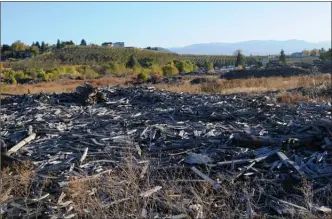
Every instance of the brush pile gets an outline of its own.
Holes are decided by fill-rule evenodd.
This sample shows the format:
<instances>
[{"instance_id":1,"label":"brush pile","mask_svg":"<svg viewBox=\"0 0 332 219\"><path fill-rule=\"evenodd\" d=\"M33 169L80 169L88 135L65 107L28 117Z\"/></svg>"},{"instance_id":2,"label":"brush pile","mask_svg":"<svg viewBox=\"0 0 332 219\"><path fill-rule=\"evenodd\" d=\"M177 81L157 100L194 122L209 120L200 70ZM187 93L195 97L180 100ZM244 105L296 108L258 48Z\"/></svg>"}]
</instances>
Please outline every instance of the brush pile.
<instances>
[{"instance_id":1,"label":"brush pile","mask_svg":"<svg viewBox=\"0 0 332 219\"><path fill-rule=\"evenodd\" d=\"M97 89L86 84L73 93L13 96L4 100L1 109L1 145L4 174L2 191L8 194L1 199L1 214L4 218L25 217L72 218L76 217L99 218L250 218L258 216L273 218L296 217L294 218L331 217L332 199L332 125L331 106L327 103L313 103L279 104L274 101L276 93L255 94L209 95L175 94L150 87L125 88L109 87ZM24 195L13 195L9 182L16 182L18 175L13 169L13 165L21 165L29 160L29 184Z\"/></svg>"}]
</instances>

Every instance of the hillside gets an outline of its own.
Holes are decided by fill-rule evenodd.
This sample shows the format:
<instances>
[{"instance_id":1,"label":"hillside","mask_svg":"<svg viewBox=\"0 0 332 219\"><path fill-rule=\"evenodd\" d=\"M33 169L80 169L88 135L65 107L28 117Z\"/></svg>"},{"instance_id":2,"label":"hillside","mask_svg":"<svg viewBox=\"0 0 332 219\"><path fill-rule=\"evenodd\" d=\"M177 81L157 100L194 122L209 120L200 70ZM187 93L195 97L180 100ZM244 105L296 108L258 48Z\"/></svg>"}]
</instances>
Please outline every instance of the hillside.
<instances>
[{"instance_id":1,"label":"hillside","mask_svg":"<svg viewBox=\"0 0 332 219\"><path fill-rule=\"evenodd\" d=\"M92 47L72 46L37 56L33 58L23 60L11 64L11 67L17 66L18 69L37 66L46 69L51 69L59 65L93 65L97 64L99 65L112 62L112 61L119 64L126 64L133 55L136 58L142 67L146 67L151 66L152 63L161 66L175 60L181 61L188 60L192 61L201 67L207 61L212 62L216 66L234 65L236 58L235 56L219 55L191 55L185 54L181 55L173 53L165 52L168 50L156 50L132 48L122 48ZM263 57L253 56L251 57L247 57L247 65L255 64L256 61Z\"/></svg>"},{"instance_id":2,"label":"hillside","mask_svg":"<svg viewBox=\"0 0 332 219\"><path fill-rule=\"evenodd\" d=\"M38 56L34 59L39 60L54 60L59 62L62 64L69 64L74 65L87 64L85 65L100 63L104 63L112 61L119 63L125 63L129 60L131 56L135 56L139 62L144 61L152 61L157 64L163 65L172 60L179 59L177 54L162 52L158 52L151 50L142 50L135 48L116 48L94 47L68 47L62 49L53 51L52 53L46 56Z\"/></svg>"},{"instance_id":3,"label":"hillside","mask_svg":"<svg viewBox=\"0 0 332 219\"><path fill-rule=\"evenodd\" d=\"M236 61L236 57L234 56L220 55L194 55L186 54L182 54L180 55L179 56L180 60L189 60L195 63L200 66L203 66L206 61L211 62L215 65L213 66L234 66L234 65ZM246 56L247 63L245 64L250 65L255 64L261 59L265 57L263 56L248 56L247 58Z\"/></svg>"},{"instance_id":4,"label":"hillside","mask_svg":"<svg viewBox=\"0 0 332 219\"><path fill-rule=\"evenodd\" d=\"M326 49L331 48L331 41L325 41L316 43L299 40L288 40L284 41L270 40L254 40L252 41L247 41L232 43L205 43L189 45L184 47L170 48L168 49L179 54L194 54L217 55L223 54L226 55L232 55L236 49L241 49L245 55L258 55L279 54L282 48L286 54L290 54L294 52L298 52L304 50L310 50L315 48L320 50L322 47Z\"/></svg>"}]
</instances>

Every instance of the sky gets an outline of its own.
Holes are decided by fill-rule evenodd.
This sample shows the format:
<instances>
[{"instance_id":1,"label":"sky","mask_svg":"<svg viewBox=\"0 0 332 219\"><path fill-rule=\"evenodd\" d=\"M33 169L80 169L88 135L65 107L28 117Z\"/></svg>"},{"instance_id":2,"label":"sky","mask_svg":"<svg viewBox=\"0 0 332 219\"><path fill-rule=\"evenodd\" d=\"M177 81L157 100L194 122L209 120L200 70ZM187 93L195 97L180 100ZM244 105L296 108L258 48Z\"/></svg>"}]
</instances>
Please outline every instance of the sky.
<instances>
[{"instance_id":1,"label":"sky","mask_svg":"<svg viewBox=\"0 0 332 219\"><path fill-rule=\"evenodd\" d=\"M331 2L1 2L1 44L10 44L19 39L29 45L36 41L55 44L58 38L62 41L72 40L78 45L83 38L89 43L100 44L104 42L125 42L125 46L148 47L146 46L175 47L187 46L191 44L219 42L236 42L254 40L284 40L295 39L315 42L331 40Z\"/></svg>"}]
</instances>

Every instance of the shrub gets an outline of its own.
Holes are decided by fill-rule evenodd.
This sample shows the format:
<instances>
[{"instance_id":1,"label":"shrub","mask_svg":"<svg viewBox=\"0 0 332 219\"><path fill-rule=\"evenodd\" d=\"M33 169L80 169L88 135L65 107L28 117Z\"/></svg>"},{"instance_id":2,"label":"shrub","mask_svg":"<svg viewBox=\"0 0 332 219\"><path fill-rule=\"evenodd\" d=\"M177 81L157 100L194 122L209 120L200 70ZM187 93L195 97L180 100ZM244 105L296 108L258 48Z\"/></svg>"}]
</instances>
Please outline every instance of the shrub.
<instances>
[{"instance_id":1,"label":"shrub","mask_svg":"<svg viewBox=\"0 0 332 219\"><path fill-rule=\"evenodd\" d=\"M133 67L133 74L135 75L139 74L142 70L142 68L138 65L137 65Z\"/></svg>"},{"instance_id":2,"label":"shrub","mask_svg":"<svg viewBox=\"0 0 332 219\"><path fill-rule=\"evenodd\" d=\"M237 68L237 70L243 70L244 68L242 65L238 65Z\"/></svg>"},{"instance_id":3,"label":"shrub","mask_svg":"<svg viewBox=\"0 0 332 219\"><path fill-rule=\"evenodd\" d=\"M109 65L109 69L111 74L118 75L121 73L121 67L118 63L112 62L110 62Z\"/></svg>"},{"instance_id":4,"label":"shrub","mask_svg":"<svg viewBox=\"0 0 332 219\"><path fill-rule=\"evenodd\" d=\"M27 78L27 77L24 73L23 71L13 71L13 74L16 80L17 81Z\"/></svg>"},{"instance_id":5,"label":"shrub","mask_svg":"<svg viewBox=\"0 0 332 219\"><path fill-rule=\"evenodd\" d=\"M147 71L142 71L142 72L138 74L137 78L142 80L147 81L149 78L149 73L148 75Z\"/></svg>"},{"instance_id":6,"label":"shrub","mask_svg":"<svg viewBox=\"0 0 332 219\"><path fill-rule=\"evenodd\" d=\"M98 77L99 76L97 72L96 72L90 67L85 67L84 72L82 74L84 79L93 79Z\"/></svg>"},{"instance_id":7,"label":"shrub","mask_svg":"<svg viewBox=\"0 0 332 219\"><path fill-rule=\"evenodd\" d=\"M46 77L44 76L46 76L44 71L42 70L40 71L38 71L37 76L38 79L45 81L46 79Z\"/></svg>"},{"instance_id":8,"label":"shrub","mask_svg":"<svg viewBox=\"0 0 332 219\"><path fill-rule=\"evenodd\" d=\"M162 68L163 72L163 75L166 76L171 76L175 75L179 73L178 69L174 66L170 65L167 65Z\"/></svg>"},{"instance_id":9,"label":"shrub","mask_svg":"<svg viewBox=\"0 0 332 219\"><path fill-rule=\"evenodd\" d=\"M180 72L182 72L187 73L192 72L197 69L197 66L192 61L188 60L184 60L180 62L178 62L177 61L176 66Z\"/></svg>"},{"instance_id":10,"label":"shrub","mask_svg":"<svg viewBox=\"0 0 332 219\"><path fill-rule=\"evenodd\" d=\"M35 69L27 69L25 72L25 74L29 76L33 79L35 79L33 80L37 79L37 77L39 70Z\"/></svg>"},{"instance_id":11,"label":"shrub","mask_svg":"<svg viewBox=\"0 0 332 219\"><path fill-rule=\"evenodd\" d=\"M9 83L12 84L17 84L17 82L14 76L15 75L10 75L9 79Z\"/></svg>"},{"instance_id":12,"label":"shrub","mask_svg":"<svg viewBox=\"0 0 332 219\"><path fill-rule=\"evenodd\" d=\"M74 66L66 66L68 67L64 67L64 69L65 73L69 74L73 74L78 71L76 69Z\"/></svg>"},{"instance_id":13,"label":"shrub","mask_svg":"<svg viewBox=\"0 0 332 219\"><path fill-rule=\"evenodd\" d=\"M212 62L210 62L206 61L204 66L207 71L213 70L213 66L214 67Z\"/></svg>"},{"instance_id":14,"label":"shrub","mask_svg":"<svg viewBox=\"0 0 332 219\"><path fill-rule=\"evenodd\" d=\"M54 81L58 79L58 75L56 74L50 73L46 73L45 76L44 80L47 81Z\"/></svg>"},{"instance_id":15,"label":"shrub","mask_svg":"<svg viewBox=\"0 0 332 219\"><path fill-rule=\"evenodd\" d=\"M53 80L57 80L59 79L60 73L58 69L54 68L54 69L46 71L46 80L53 81Z\"/></svg>"},{"instance_id":16,"label":"shrub","mask_svg":"<svg viewBox=\"0 0 332 219\"><path fill-rule=\"evenodd\" d=\"M157 65L152 65L151 67L151 71L157 78L158 76L158 78L163 76L163 71L162 67L161 67Z\"/></svg>"},{"instance_id":17,"label":"shrub","mask_svg":"<svg viewBox=\"0 0 332 219\"><path fill-rule=\"evenodd\" d=\"M137 59L133 56L132 55L126 65L128 68L134 68L138 66L140 66L140 65Z\"/></svg>"}]
</instances>

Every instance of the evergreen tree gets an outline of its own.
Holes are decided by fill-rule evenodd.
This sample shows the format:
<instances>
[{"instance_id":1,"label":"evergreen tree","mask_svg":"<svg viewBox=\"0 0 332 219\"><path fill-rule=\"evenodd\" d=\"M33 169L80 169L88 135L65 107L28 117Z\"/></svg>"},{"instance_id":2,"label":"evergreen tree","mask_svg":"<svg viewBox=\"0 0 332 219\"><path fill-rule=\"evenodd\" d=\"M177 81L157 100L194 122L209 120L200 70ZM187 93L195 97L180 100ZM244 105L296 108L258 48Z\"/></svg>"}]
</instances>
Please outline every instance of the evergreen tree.
<instances>
[{"instance_id":1,"label":"evergreen tree","mask_svg":"<svg viewBox=\"0 0 332 219\"><path fill-rule=\"evenodd\" d=\"M1 51L2 53L7 51L11 51L11 47L7 44L3 44L1 48Z\"/></svg>"},{"instance_id":2,"label":"evergreen tree","mask_svg":"<svg viewBox=\"0 0 332 219\"><path fill-rule=\"evenodd\" d=\"M80 45L83 46L87 46L87 44L85 40L83 39L82 38Z\"/></svg>"},{"instance_id":3,"label":"evergreen tree","mask_svg":"<svg viewBox=\"0 0 332 219\"><path fill-rule=\"evenodd\" d=\"M59 38L57 41L56 48L59 49L61 48L61 44Z\"/></svg>"},{"instance_id":4,"label":"evergreen tree","mask_svg":"<svg viewBox=\"0 0 332 219\"><path fill-rule=\"evenodd\" d=\"M246 63L246 59L244 55L242 54L241 50L237 50L235 53L236 57L237 56L236 58L235 67L241 66L243 67Z\"/></svg>"},{"instance_id":5,"label":"evergreen tree","mask_svg":"<svg viewBox=\"0 0 332 219\"><path fill-rule=\"evenodd\" d=\"M42 41L41 46L41 53L47 52L46 51L46 46L44 42L45 41Z\"/></svg>"},{"instance_id":6,"label":"evergreen tree","mask_svg":"<svg viewBox=\"0 0 332 219\"><path fill-rule=\"evenodd\" d=\"M280 53L279 61L284 65L286 64L286 56L283 49L282 49Z\"/></svg>"},{"instance_id":7,"label":"evergreen tree","mask_svg":"<svg viewBox=\"0 0 332 219\"><path fill-rule=\"evenodd\" d=\"M38 41L35 43L35 47L36 45L40 50L41 47Z\"/></svg>"},{"instance_id":8,"label":"evergreen tree","mask_svg":"<svg viewBox=\"0 0 332 219\"><path fill-rule=\"evenodd\" d=\"M126 66L130 68L134 68L136 66L140 66L140 65L137 59L133 56L131 56L129 60L130 61L128 61Z\"/></svg>"}]
</instances>

